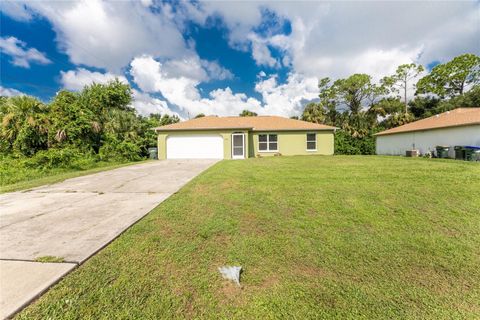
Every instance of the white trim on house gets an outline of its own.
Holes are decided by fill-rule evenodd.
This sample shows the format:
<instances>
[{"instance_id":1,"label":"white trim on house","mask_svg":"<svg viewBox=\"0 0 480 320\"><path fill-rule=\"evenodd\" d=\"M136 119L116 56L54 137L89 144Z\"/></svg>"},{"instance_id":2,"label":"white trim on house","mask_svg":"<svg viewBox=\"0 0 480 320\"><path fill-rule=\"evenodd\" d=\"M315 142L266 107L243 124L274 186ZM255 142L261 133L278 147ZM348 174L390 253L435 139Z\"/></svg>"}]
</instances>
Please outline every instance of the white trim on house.
<instances>
[{"instance_id":1,"label":"white trim on house","mask_svg":"<svg viewBox=\"0 0 480 320\"><path fill-rule=\"evenodd\" d=\"M307 132L306 135L306 151L309 152L316 152L317 150L318 139L317 138L317 133L313 132ZM315 149L308 149L308 143L315 142ZM309 134L313 134L315 137L315 141L311 140L308 140L308 136Z\"/></svg>"},{"instance_id":2,"label":"white trim on house","mask_svg":"<svg viewBox=\"0 0 480 320\"><path fill-rule=\"evenodd\" d=\"M272 153L279 152L279 148L278 147L279 143L278 139L279 137L278 133L271 132L267 133L263 132L265 133L259 133L258 136L258 146L257 144L258 153ZM275 135L277 138L276 142L275 140L274 142L276 143L277 147L275 150L271 150L270 147L270 135ZM267 145L267 149L265 150L260 150L260 143L266 143ZM260 136L262 135L266 135L267 137L267 141L265 142L260 142Z\"/></svg>"},{"instance_id":3,"label":"white trim on house","mask_svg":"<svg viewBox=\"0 0 480 320\"><path fill-rule=\"evenodd\" d=\"M231 153L232 159L245 159L245 134L243 133L232 133L231 138ZM235 155L234 152L235 148L234 143L234 136L241 136L242 138L242 155Z\"/></svg>"}]
</instances>

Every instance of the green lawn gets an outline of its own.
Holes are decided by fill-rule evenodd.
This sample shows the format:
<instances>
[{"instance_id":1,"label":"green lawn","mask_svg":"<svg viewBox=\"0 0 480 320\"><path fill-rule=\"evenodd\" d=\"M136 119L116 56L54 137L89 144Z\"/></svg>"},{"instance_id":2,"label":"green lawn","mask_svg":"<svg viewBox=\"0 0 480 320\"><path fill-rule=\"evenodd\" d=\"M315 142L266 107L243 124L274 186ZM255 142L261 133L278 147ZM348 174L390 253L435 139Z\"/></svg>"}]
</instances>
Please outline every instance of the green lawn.
<instances>
[{"instance_id":1,"label":"green lawn","mask_svg":"<svg viewBox=\"0 0 480 320\"><path fill-rule=\"evenodd\" d=\"M38 186L60 182L67 179L116 168L134 163L130 162L126 163L122 162L107 162L103 161L88 163L82 166L74 168L60 168L46 169L28 168L21 166L17 166L15 163L15 159L0 159L0 193L9 192L33 188Z\"/></svg>"},{"instance_id":2,"label":"green lawn","mask_svg":"<svg viewBox=\"0 0 480 320\"><path fill-rule=\"evenodd\" d=\"M364 156L343 156L313 157L280 157L221 162L202 174L155 209L106 248L72 273L17 317L24 319L64 318L117 319L222 318L252 319L291 318L299 319L340 318L388 319L397 318L449 319L454 318L480 318L480 164L449 160ZM222 280L216 268L225 264L243 266L242 290Z\"/></svg>"}]
</instances>

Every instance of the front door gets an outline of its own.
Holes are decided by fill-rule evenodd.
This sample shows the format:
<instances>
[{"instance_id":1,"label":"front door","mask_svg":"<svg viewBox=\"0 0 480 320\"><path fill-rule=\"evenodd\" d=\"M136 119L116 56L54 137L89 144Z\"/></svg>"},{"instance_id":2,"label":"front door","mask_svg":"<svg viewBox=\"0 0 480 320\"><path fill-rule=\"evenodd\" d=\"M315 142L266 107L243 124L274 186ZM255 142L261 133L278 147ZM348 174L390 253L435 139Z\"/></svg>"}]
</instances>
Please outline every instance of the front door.
<instances>
[{"instance_id":1,"label":"front door","mask_svg":"<svg viewBox=\"0 0 480 320\"><path fill-rule=\"evenodd\" d=\"M244 159L245 157L245 135L242 133L235 133L233 134L232 135L232 159Z\"/></svg>"}]
</instances>

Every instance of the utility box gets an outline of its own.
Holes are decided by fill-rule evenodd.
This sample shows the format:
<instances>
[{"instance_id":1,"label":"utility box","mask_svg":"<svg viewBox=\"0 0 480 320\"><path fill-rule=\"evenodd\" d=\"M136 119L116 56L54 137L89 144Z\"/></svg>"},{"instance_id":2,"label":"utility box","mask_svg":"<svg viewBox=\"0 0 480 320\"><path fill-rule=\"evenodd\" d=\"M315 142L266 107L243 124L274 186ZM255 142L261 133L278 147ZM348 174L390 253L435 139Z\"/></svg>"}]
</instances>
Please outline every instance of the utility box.
<instances>
[{"instance_id":1,"label":"utility box","mask_svg":"<svg viewBox=\"0 0 480 320\"><path fill-rule=\"evenodd\" d=\"M414 149L412 150L407 150L406 153L406 157L418 157L419 155L419 150Z\"/></svg>"}]
</instances>

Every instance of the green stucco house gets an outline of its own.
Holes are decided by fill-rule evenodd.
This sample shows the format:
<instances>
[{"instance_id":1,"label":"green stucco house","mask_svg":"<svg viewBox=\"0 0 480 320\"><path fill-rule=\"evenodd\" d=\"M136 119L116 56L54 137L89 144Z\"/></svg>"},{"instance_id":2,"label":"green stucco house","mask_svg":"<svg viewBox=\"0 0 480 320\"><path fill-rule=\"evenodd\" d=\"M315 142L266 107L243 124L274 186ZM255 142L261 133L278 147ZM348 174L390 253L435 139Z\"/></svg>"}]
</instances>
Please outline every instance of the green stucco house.
<instances>
[{"instance_id":1,"label":"green stucco house","mask_svg":"<svg viewBox=\"0 0 480 320\"><path fill-rule=\"evenodd\" d=\"M249 157L257 157L279 155L332 155L334 151L334 139L335 127L275 116L235 117L227 117L208 116L155 128L158 135L158 159L243 159Z\"/></svg>"}]
</instances>

